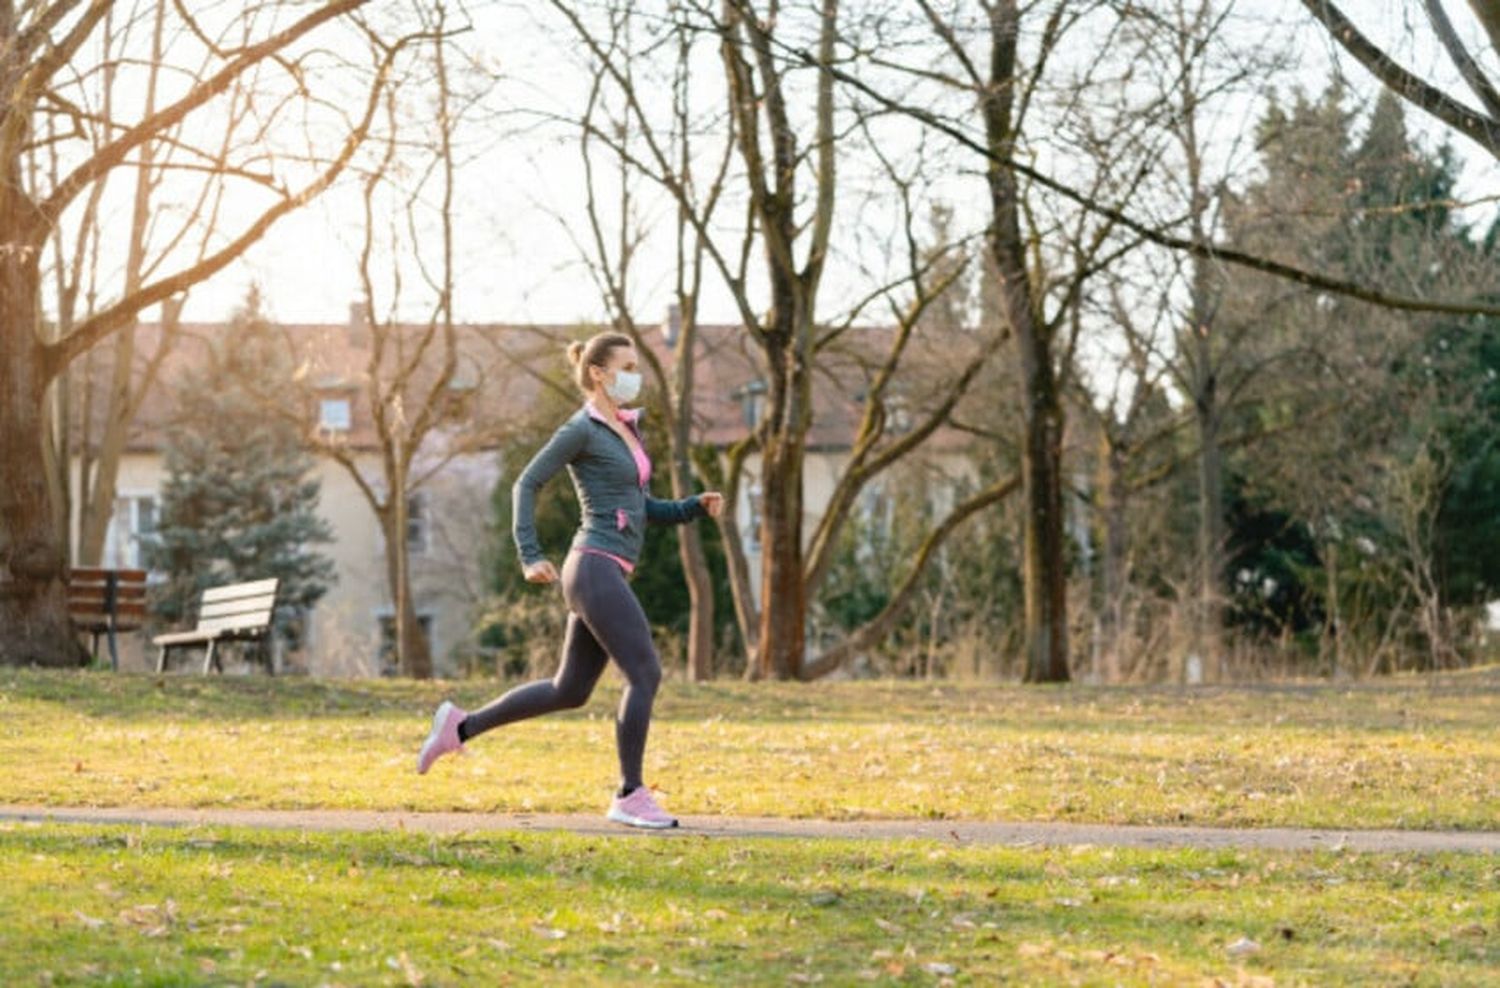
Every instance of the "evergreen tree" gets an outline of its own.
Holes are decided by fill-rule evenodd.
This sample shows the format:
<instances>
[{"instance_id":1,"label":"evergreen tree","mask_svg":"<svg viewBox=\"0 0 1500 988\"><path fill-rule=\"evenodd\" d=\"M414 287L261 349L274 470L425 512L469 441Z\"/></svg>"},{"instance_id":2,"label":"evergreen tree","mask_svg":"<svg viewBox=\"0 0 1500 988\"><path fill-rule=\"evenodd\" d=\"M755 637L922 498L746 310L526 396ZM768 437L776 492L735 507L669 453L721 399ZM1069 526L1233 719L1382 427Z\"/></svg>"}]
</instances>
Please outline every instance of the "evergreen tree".
<instances>
[{"instance_id":1,"label":"evergreen tree","mask_svg":"<svg viewBox=\"0 0 1500 988\"><path fill-rule=\"evenodd\" d=\"M252 290L223 337L208 341L208 361L183 381L166 448L166 470L157 535L145 548L149 567L167 574L167 581L153 592L153 613L168 623L189 621L201 591L212 586L276 577L279 581L275 618L277 634L293 648L303 641L306 615L335 579L334 562L311 547L333 541L330 526L316 513L320 484L310 473L314 464L294 426L266 413L253 397L250 382L290 371L270 327L261 314L259 294Z\"/></svg>"},{"instance_id":2,"label":"evergreen tree","mask_svg":"<svg viewBox=\"0 0 1500 988\"><path fill-rule=\"evenodd\" d=\"M1300 358L1288 362L1240 407L1241 426L1276 429L1277 441L1241 452L1235 465L1232 572L1246 575L1245 587L1233 586L1240 626L1271 632L1315 629L1345 637L1359 614L1386 632L1395 608L1416 607L1409 595L1411 567L1437 561L1436 590L1445 605L1476 602L1500 577L1495 549L1499 463L1491 439L1500 423L1500 390L1493 382L1500 350L1484 320L1442 320L1429 315L1392 312L1345 300L1290 291L1252 275L1237 275L1236 315L1266 341ZM1317 101L1298 96L1289 110L1274 104L1259 125L1263 175L1244 191L1227 217L1232 241L1365 284L1400 284L1414 295L1443 296L1473 292L1495 268L1485 243L1477 244L1450 207L1459 167L1451 147L1423 148L1408 131L1402 102L1382 94L1360 134L1337 82ZM1423 544L1413 544L1412 512L1436 518ZM1432 473L1417 486L1405 482L1401 473L1418 465Z\"/></svg>"}]
</instances>

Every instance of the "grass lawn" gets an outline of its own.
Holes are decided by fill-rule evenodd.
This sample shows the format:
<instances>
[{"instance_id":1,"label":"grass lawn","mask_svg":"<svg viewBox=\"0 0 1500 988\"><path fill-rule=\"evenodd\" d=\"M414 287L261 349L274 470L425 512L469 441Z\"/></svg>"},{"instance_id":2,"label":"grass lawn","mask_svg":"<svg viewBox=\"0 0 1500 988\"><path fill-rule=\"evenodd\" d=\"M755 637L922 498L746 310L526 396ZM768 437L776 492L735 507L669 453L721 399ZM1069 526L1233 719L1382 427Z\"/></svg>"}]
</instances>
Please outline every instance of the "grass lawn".
<instances>
[{"instance_id":1,"label":"grass lawn","mask_svg":"<svg viewBox=\"0 0 1500 988\"><path fill-rule=\"evenodd\" d=\"M1500 963L1500 864L1493 856L1025 849L939 846L933 843L707 839L689 836L463 835L436 839L417 835L6 824L0 835L0 984L56 984L607 985L632 976L662 984L1250 984L1491 984Z\"/></svg>"},{"instance_id":2,"label":"grass lawn","mask_svg":"<svg viewBox=\"0 0 1500 988\"><path fill-rule=\"evenodd\" d=\"M665 684L647 752L647 775L670 808L685 816L721 814L832 818L919 817L1214 825L1500 829L1500 667L1436 679L1404 679L1364 685L1298 685L1233 689L1038 687L919 683ZM586 708L504 728L472 742L470 757L441 761L427 778L413 774L414 757L436 703L446 695L473 707L500 691L496 684L134 676L0 669L0 802L59 805L297 807L506 811L603 812L616 772L611 719L620 684L610 673Z\"/></svg>"}]
</instances>

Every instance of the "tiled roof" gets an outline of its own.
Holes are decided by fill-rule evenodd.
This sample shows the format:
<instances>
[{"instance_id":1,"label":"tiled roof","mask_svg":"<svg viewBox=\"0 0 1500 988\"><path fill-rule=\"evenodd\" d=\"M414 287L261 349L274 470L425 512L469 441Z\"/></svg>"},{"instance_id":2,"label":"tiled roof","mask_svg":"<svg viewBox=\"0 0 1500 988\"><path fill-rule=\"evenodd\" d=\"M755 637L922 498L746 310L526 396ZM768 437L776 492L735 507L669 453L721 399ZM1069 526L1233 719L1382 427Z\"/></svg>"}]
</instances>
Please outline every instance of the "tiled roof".
<instances>
[{"instance_id":1,"label":"tiled roof","mask_svg":"<svg viewBox=\"0 0 1500 988\"><path fill-rule=\"evenodd\" d=\"M557 381L566 342L588 332L577 325L462 324L456 327L461 365L460 380L474 388L464 420L500 424L524 418L536 407L547 377ZM280 324L275 327L293 356L286 395L305 404L304 415L315 421L315 398L346 396L350 399L351 427L345 439L354 448L375 448L377 440L365 386L370 356L369 335L355 324ZM724 446L745 436L753 389L764 380L759 350L741 326L699 325L695 341L695 365L694 440ZM864 394L894 335L892 328L848 329L819 354L813 385L813 419L807 442L811 448L844 449L852 442L860 420ZM228 323L183 323L161 369L161 385L148 390L130 435L129 448L140 451L160 449L176 409L176 388L186 375L208 364L210 341L224 341ZM918 416L936 392L931 383L951 379L976 344L968 337L935 339L919 331L903 358L903 371L889 393L906 395L911 416ZM159 323L142 323L136 330L134 358L138 377L160 346L164 335ZM114 354L113 342L105 342L85 364L101 396ZM659 327L643 328L648 343L669 370L673 353ZM423 384L437 377L436 359L442 348L434 346L431 359L414 376L413 394L426 394ZM962 435L942 430L932 441L944 449L966 442ZM398 328L408 342L415 340L426 327L409 325ZM105 412L102 396L92 403L96 433ZM81 415L80 375L75 374L73 408Z\"/></svg>"}]
</instances>

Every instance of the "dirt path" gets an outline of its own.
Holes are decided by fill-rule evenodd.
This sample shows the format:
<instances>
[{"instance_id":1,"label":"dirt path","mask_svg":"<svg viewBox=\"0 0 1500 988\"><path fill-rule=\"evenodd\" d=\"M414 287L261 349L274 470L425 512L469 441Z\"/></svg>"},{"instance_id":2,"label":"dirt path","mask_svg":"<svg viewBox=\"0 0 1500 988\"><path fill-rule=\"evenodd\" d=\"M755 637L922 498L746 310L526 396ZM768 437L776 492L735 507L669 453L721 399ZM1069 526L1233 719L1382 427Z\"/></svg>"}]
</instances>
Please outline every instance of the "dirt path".
<instances>
[{"instance_id":1,"label":"dirt path","mask_svg":"<svg viewBox=\"0 0 1500 988\"><path fill-rule=\"evenodd\" d=\"M838 821L732 817L685 817L682 828L658 836L724 838L922 839L963 845L1062 846L1086 845L1149 848L1231 848L1285 850L1344 850L1360 852L1433 852L1452 851L1500 854L1500 831L1472 832L1446 831L1198 828L1059 823L1008 823L977 821ZM398 831L439 834L529 831L562 831L594 835L637 834L591 814L503 814L387 811L49 807L0 805L0 822L128 823L167 826L201 825L319 830Z\"/></svg>"}]
</instances>

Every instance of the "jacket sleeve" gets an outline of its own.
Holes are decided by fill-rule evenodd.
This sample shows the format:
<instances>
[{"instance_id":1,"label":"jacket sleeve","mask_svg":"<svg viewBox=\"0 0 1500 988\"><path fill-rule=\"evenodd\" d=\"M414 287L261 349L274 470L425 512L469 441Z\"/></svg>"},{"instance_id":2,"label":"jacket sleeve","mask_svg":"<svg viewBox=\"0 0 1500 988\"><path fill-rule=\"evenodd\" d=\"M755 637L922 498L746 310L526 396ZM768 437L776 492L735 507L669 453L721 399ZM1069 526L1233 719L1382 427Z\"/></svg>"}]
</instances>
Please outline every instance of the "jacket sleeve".
<instances>
[{"instance_id":1,"label":"jacket sleeve","mask_svg":"<svg viewBox=\"0 0 1500 988\"><path fill-rule=\"evenodd\" d=\"M646 499L646 516L648 523L663 524L682 524L707 516L707 512L697 494L681 500L657 499L648 495Z\"/></svg>"},{"instance_id":2,"label":"jacket sleeve","mask_svg":"<svg viewBox=\"0 0 1500 988\"><path fill-rule=\"evenodd\" d=\"M576 419L563 424L533 457L514 483L512 490L513 523L512 532L518 553L523 565L530 565L545 558L538 540L534 517L536 492L561 469L578 456L587 441L588 433Z\"/></svg>"}]
</instances>

